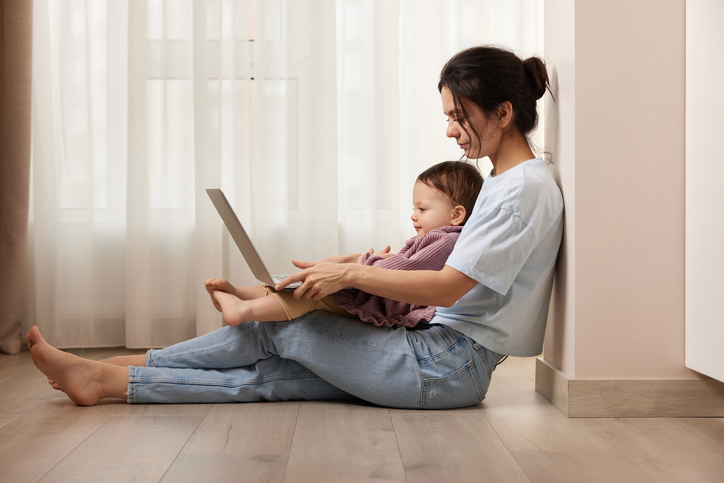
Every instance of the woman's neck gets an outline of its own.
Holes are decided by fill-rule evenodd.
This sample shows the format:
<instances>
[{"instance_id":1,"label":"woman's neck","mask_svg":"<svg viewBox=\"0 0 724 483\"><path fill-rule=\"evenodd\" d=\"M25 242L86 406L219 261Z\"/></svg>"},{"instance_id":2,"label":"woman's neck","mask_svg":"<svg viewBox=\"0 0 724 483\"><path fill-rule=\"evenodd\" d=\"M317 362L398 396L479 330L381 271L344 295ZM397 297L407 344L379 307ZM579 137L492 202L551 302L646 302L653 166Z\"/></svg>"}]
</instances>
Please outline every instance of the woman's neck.
<instances>
[{"instance_id":1,"label":"woman's neck","mask_svg":"<svg viewBox=\"0 0 724 483\"><path fill-rule=\"evenodd\" d=\"M493 165L493 175L497 176L514 167L528 160L536 158L524 136L517 133L510 138L501 140L500 144L497 151L494 156L489 156Z\"/></svg>"}]
</instances>

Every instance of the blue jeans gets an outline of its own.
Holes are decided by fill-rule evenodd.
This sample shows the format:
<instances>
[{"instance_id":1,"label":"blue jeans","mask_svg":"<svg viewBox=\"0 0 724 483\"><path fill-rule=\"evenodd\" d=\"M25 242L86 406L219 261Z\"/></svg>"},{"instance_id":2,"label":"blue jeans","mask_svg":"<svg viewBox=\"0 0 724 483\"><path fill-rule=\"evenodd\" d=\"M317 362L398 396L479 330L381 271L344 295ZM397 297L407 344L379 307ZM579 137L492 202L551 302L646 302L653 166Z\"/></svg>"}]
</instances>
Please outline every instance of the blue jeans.
<instances>
[{"instance_id":1,"label":"blue jeans","mask_svg":"<svg viewBox=\"0 0 724 483\"><path fill-rule=\"evenodd\" d=\"M419 330L396 329L377 327L358 320L320 311L316 311L293 321L256 323L252 322L222 328L206 335L159 350L150 350L147 354L147 367L129 367L128 403L214 403L293 400L334 400L358 398L378 405L399 408L445 409L475 405L485 397L495 365L503 356L488 350L466 336L444 325L431 325Z\"/></svg>"}]
</instances>

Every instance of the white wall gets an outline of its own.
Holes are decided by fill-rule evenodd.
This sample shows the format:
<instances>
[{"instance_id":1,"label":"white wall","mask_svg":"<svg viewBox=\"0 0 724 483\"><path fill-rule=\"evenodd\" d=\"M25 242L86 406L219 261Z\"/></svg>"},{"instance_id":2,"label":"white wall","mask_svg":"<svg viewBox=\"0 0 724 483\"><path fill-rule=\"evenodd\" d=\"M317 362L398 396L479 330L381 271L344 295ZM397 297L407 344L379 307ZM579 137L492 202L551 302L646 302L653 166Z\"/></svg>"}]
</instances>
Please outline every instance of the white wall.
<instances>
[{"instance_id":1,"label":"white wall","mask_svg":"<svg viewBox=\"0 0 724 483\"><path fill-rule=\"evenodd\" d=\"M721 156L721 138L724 133L724 92L722 88L724 76L724 30L720 29L724 16L724 3L720 0L688 0L686 12L686 282L686 366L724 382L724 354L721 349L721 343L724 339L724 313L721 302L724 291L724 190L722 186L724 179L724 161Z\"/></svg>"}]
</instances>

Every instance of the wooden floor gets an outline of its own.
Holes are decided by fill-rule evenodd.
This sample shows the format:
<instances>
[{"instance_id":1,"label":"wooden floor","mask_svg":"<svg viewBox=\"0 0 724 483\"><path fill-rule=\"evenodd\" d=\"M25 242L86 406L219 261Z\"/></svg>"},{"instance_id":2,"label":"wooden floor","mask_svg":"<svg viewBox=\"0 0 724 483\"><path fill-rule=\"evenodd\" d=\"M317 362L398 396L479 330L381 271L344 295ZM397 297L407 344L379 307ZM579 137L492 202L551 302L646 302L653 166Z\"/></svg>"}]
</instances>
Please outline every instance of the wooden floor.
<instances>
[{"instance_id":1,"label":"wooden floor","mask_svg":"<svg viewBox=\"0 0 724 483\"><path fill-rule=\"evenodd\" d=\"M0 355L0 482L62 481L207 482L227 481L294 482L394 481L473 482L586 482L724 482L724 419L568 419L534 391L534 359L509 359L497 368L486 400L476 407L447 411L396 410L346 403L304 402L202 405L131 406L113 400L92 408L75 407L64 395L51 389L25 351L18 356ZM110 349L75 352L89 358L96 359L132 352Z\"/></svg>"}]
</instances>

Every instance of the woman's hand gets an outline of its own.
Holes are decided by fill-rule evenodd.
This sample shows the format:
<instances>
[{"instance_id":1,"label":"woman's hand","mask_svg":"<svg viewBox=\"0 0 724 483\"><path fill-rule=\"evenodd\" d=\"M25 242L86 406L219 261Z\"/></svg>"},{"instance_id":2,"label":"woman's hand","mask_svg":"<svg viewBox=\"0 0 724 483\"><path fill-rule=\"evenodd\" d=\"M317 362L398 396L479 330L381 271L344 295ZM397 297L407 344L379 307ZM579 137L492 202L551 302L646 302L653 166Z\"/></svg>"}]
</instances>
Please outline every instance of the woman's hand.
<instances>
[{"instance_id":1,"label":"woman's hand","mask_svg":"<svg viewBox=\"0 0 724 483\"><path fill-rule=\"evenodd\" d=\"M358 266L355 264L323 262L308 262L293 260L293 264L303 270L289 276L275 286L275 290L281 290L288 285L297 282L302 282L302 285L294 290L294 297L298 299L303 298L317 300L321 299L328 295L348 287L347 275L352 268Z\"/></svg>"}]
</instances>

